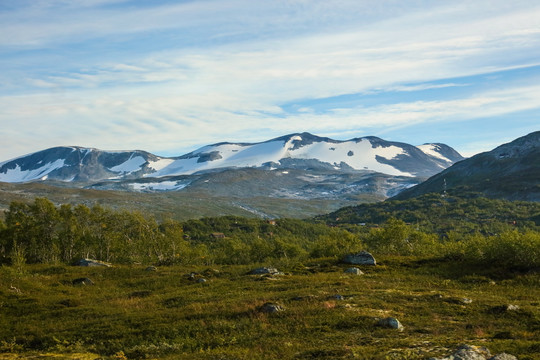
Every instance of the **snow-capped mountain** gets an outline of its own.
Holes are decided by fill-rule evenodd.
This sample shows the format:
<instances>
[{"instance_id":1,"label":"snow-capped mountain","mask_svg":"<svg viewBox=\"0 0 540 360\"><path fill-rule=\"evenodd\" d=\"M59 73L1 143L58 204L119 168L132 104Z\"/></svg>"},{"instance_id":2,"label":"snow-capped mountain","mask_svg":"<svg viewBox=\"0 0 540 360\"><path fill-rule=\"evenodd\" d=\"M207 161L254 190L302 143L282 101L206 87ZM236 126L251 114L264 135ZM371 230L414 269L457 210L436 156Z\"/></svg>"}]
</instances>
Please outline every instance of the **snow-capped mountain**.
<instances>
[{"instance_id":1,"label":"snow-capped mountain","mask_svg":"<svg viewBox=\"0 0 540 360\"><path fill-rule=\"evenodd\" d=\"M143 151L103 151L96 149L76 147L55 147L17 158L0 164L0 181L13 183L22 182L28 182L40 180L56 180L68 182L90 182L105 179L115 179L136 178L143 175L146 164L151 161L157 161L158 157Z\"/></svg>"},{"instance_id":2,"label":"snow-capped mountain","mask_svg":"<svg viewBox=\"0 0 540 360\"><path fill-rule=\"evenodd\" d=\"M86 183L107 180L121 180L178 176L225 169L258 168L266 170L287 169L313 169L345 172L364 171L375 172L393 176L426 177L436 174L456 162L463 159L456 151L444 144L425 144L418 147L403 143L386 141L375 137L365 137L342 141L319 137L306 133L289 135L258 143L220 143L206 146L180 157L161 157L142 151L104 151L96 149L73 147L56 147L17 158L0 164L0 182L27 182L43 180L52 180Z\"/></svg>"}]
</instances>

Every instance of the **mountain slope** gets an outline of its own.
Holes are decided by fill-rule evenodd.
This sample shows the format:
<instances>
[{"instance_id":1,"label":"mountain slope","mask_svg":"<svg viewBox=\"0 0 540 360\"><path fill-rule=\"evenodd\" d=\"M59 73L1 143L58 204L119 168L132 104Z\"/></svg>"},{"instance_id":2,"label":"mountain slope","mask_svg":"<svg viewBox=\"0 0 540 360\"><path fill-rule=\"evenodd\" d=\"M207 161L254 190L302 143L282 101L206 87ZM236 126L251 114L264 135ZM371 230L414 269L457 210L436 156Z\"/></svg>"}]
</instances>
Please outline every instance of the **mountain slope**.
<instances>
[{"instance_id":1,"label":"mountain slope","mask_svg":"<svg viewBox=\"0 0 540 360\"><path fill-rule=\"evenodd\" d=\"M289 135L258 143L220 143L206 146L180 157L161 157L142 151L106 151L77 147L58 147L45 150L11 160L0 164L0 182L23 182L51 180L86 183L107 180L119 180L149 178L159 178L194 174L200 172L253 167L267 170L282 169L325 170L344 172L357 171L372 171L393 176L426 177L437 173L462 158L456 151L443 144L428 144L417 147L405 143L391 142L374 137L357 138L346 141L339 141L312 135L307 133Z\"/></svg>"},{"instance_id":2,"label":"mountain slope","mask_svg":"<svg viewBox=\"0 0 540 360\"><path fill-rule=\"evenodd\" d=\"M98 179L133 178L139 177L148 171L145 165L149 162L158 160L156 156L144 151L103 151L96 149L77 147L55 147L11 160L0 164L0 181L13 183L40 180L58 180L70 182L83 182L94 181Z\"/></svg>"},{"instance_id":3,"label":"mountain slope","mask_svg":"<svg viewBox=\"0 0 540 360\"><path fill-rule=\"evenodd\" d=\"M465 160L458 162L447 169L416 186L399 193L394 199L407 199L431 192L441 193L445 191L454 194L466 192L477 192L492 198L500 198L512 200L540 201L540 130L498 147L491 151L479 154Z\"/></svg>"}]
</instances>

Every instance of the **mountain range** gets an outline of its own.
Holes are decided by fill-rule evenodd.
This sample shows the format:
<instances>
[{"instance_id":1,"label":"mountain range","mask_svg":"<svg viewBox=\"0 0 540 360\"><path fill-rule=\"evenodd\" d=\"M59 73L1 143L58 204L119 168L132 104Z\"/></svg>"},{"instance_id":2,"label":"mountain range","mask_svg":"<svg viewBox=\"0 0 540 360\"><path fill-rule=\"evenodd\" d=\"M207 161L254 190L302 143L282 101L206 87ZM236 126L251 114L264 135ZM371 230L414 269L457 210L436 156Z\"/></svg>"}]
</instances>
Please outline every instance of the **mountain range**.
<instances>
[{"instance_id":1,"label":"mountain range","mask_svg":"<svg viewBox=\"0 0 540 360\"><path fill-rule=\"evenodd\" d=\"M307 133L293 134L258 143L220 143L206 146L179 157L162 157L143 151L107 151L73 146L48 149L0 163L0 211L7 209L11 201L30 201L36 197L47 197L56 203L82 203L90 206L97 203L110 207L148 212L162 218L188 219L206 216L235 215L269 218L284 217L304 218L331 212L347 206L390 199L406 199L433 192L455 196L482 196L507 199L540 201L540 132L535 132L490 151L465 159L445 144L427 144L416 146L369 137L340 141L315 136Z\"/></svg>"},{"instance_id":2,"label":"mountain range","mask_svg":"<svg viewBox=\"0 0 540 360\"><path fill-rule=\"evenodd\" d=\"M189 175L234 169L254 168L265 170L278 170L291 169L317 171L328 171L341 173L360 172L373 172L393 176L416 177L427 177L437 173L463 158L460 154L445 144L425 144L418 147L403 143L386 141L376 137L365 137L342 141L319 137L306 133L289 135L258 143L220 143L206 146L184 155L176 157L162 157L143 151L108 151L74 146L52 148L0 163L0 181L13 183L50 180L86 184L103 181L119 181ZM183 185L173 185L169 182L154 188L164 190L180 190ZM141 190L140 186L134 185L131 190Z\"/></svg>"}]
</instances>

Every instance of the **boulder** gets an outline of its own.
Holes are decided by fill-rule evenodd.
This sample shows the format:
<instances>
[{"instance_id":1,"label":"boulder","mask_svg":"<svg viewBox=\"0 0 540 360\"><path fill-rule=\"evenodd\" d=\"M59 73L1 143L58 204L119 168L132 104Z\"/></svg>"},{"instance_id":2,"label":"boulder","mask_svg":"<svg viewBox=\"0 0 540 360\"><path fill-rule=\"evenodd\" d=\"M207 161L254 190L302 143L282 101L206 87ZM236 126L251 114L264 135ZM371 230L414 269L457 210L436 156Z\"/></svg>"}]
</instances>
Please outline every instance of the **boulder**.
<instances>
[{"instance_id":1,"label":"boulder","mask_svg":"<svg viewBox=\"0 0 540 360\"><path fill-rule=\"evenodd\" d=\"M251 275L263 275L267 274L276 275L281 275L284 273L279 272L276 268L272 267L261 267L252 270L248 273Z\"/></svg>"},{"instance_id":2,"label":"boulder","mask_svg":"<svg viewBox=\"0 0 540 360\"><path fill-rule=\"evenodd\" d=\"M93 281L91 279L84 277L82 278L78 278L73 280L72 283L74 285L94 285Z\"/></svg>"},{"instance_id":3,"label":"boulder","mask_svg":"<svg viewBox=\"0 0 540 360\"><path fill-rule=\"evenodd\" d=\"M358 265L376 265L376 261L372 254L366 251L362 251L356 254L350 254L345 256L342 261L345 263L349 264Z\"/></svg>"},{"instance_id":4,"label":"boulder","mask_svg":"<svg viewBox=\"0 0 540 360\"><path fill-rule=\"evenodd\" d=\"M518 359L514 356L509 354L504 353L500 353L488 359L489 360L516 360Z\"/></svg>"},{"instance_id":5,"label":"boulder","mask_svg":"<svg viewBox=\"0 0 540 360\"><path fill-rule=\"evenodd\" d=\"M157 271L157 267L153 266L149 266L144 270L149 272L153 272Z\"/></svg>"},{"instance_id":6,"label":"boulder","mask_svg":"<svg viewBox=\"0 0 540 360\"><path fill-rule=\"evenodd\" d=\"M405 330L403 326L396 318L392 317L387 317L389 318L380 319L377 324L379 326L387 328L395 329L401 331Z\"/></svg>"},{"instance_id":7,"label":"boulder","mask_svg":"<svg viewBox=\"0 0 540 360\"><path fill-rule=\"evenodd\" d=\"M344 272L344 273L356 275L362 275L364 274L360 269L355 267L350 267L352 268L347 268Z\"/></svg>"},{"instance_id":8,"label":"boulder","mask_svg":"<svg viewBox=\"0 0 540 360\"><path fill-rule=\"evenodd\" d=\"M274 313L284 311L285 309L281 306L277 304L268 302L259 307L259 311L265 313Z\"/></svg>"},{"instance_id":9,"label":"boulder","mask_svg":"<svg viewBox=\"0 0 540 360\"><path fill-rule=\"evenodd\" d=\"M103 267L110 267L113 265L97 260L85 258L80 260L76 263L76 266L96 267L100 266Z\"/></svg>"},{"instance_id":10,"label":"boulder","mask_svg":"<svg viewBox=\"0 0 540 360\"><path fill-rule=\"evenodd\" d=\"M516 360L518 359L514 356L506 353L502 353L492 356L489 350L485 347L476 346L472 345L460 345L454 353L443 358L431 358L428 360Z\"/></svg>"},{"instance_id":11,"label":"boulder","mask_svg":"<svg viewBox=\"0 0 540 360\"><path fill-rule=\"evenodd\" d=\"M517 305L510 304L506 305L502 305L493 307L490 309L490 312L498 314L502 313L511 312L516 312L520 310L520 307Z\"/></svg>"}]
</instances>

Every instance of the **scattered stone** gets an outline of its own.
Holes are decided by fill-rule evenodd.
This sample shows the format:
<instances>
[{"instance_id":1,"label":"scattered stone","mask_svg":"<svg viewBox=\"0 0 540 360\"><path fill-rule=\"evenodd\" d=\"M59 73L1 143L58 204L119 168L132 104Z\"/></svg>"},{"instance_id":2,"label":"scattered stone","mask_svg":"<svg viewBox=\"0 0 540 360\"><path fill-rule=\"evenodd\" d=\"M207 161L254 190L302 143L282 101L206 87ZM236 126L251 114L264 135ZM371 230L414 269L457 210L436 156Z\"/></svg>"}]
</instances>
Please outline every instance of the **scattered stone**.
<instances>
[{"instance_id":1,"label":"scattered stone","mask_svg":"<svg viewBox=\"0 0 540 360\"><path fill-rule=\"evenodd\" d=\"M76 266L97 267L111 267L112 265L102 261L91 259L86 258L79 260L76 264Z\"/></svg>"},{"instance_id":2,"label":"scattered stone","mask_svg":"<svg viewBox=\"0 0 540 360\"><path fill-rule=\"evenodd\" d=\"M395 329L401 331L405 330L403 326L396 318L392 317L387 317L389 318L380 319L377 324L379 326L387 328Z\"/></svg>"},{"instance_id":3,"label":"scattered stone","mask_svg":"<svg viewBox=\"0 0 540 360\"><path fill-rule=\"evenodd\" d=\"M153 266L149 266L144 270L149 272L153 272L157 271L157 267Z\"/></svg>"},{"instance_id":4,"label":"scattered stone","mask_svg":"<svg viewBox=\"0 0 540 360\"><path fill-rule=\"evenodd\" d=\"M281 306L277 304L268 302L259 307L259 311L265 313L274 313L284 311L285 309Z\"/></svg>"},{"instance_id":5,"label":"scattered stone","mask_svg":"<svg viewBox=\"0 0 540 360\"><path fill-rule=\"evenodd\" d=\"M489 360L516 360L518 359L514 356L506 353L500 353L488 359Z\"/></svg>"},{"instance_id":6,"label":"scattered stone","mask_svg":"<svg viewBox=\"0 0 540 360\"><path fill-rule=\"evenodd\" d=\"M490 309L490 312L494 313L499 314L507 312L518 311L520 310L520 307L518 305L508 304L509 305L504 305L496 306Z\"/></svg>"},{"instance_id":7,"label":"scattered stone","mask_svg":"<svg viewBox=\"0 0 540 360\"><path fill-rule=\"evenodd\" d=\"M453 298L448 298L444 300L444 301L449 303L462 305L465 304L470 304L474 301L472 299L468 298L455 298L451 297Z\"/></svg>"},{"instance_id":8,"label":"scattered stone","mask_svg":"<svg viewBox=\"0 0 540 360\"><path fill-rule=\"evenodd\" d=\"M205 283L208 281L204 278L200 278L195 282L200 283Z\"/></svg>"},{"instance_id":9,"label":"scattered stone","mask_svg":"<svg viewBox=\"0 0 540 360\"><path fill-rule=\"evenodd\" d=\"M195 272L192 272L186 275L186 276L188 280L193 281L194 281L200 277L200 274L199 274Z\"/></svg>"},{"instance_id":10,"label":"scattered stone","mask_svg":"<svg viewBox=\"0 0 540 360\"><path fill-rule=\"evenodd\" d=\"M501 353L491 357L490 351L486 347L482 347L471 345L460 345L456 351L452 354L446 357L442 358L431 358L428 360L518 360L515 356L505 353Z\"/></svg>"},{"instance_id":11,"label":"scattered stone","mask_svg":"<svg viewBox=\"0 0 540 360\"><path fill-rule=\"evenodd\" d=\"M335 295L330 297L330 299L335 300L341 301L345 299L344 298L342 295L337 294Z\"/></svg>"},{"instance_id":12,"label":"scattered stone","mask_svg":"<svg viewBox=\"0 0 540 360\"><path fill-rule=\"evenodd\" d=\"M262 267L254 269L248 273L251 275L262 275L266 274L277 275L283 275L283 273L278 271L276 268L272 267Z\"/></svg>"},{"instance_id":13,"label":"scattered stone","mask_svg":"<svg viewBox=\"0 0 540 360\"><path fill-rule=\"evenodd\" d=\"M362 275L364 274L360 269L355 267L350 267L352 268L348 268L343 272L350 274L358 275Z\"/></svg>"},{"instance_id":14,"label":"scattered stone","mask_svg":"<svg viewBox=\"0 0 540 360\"><path fill-rule=\"evenodd\" d=\"M366 251L362 251L356 254L350 254L345 256L342 261L345 263L356 265L376 265L376 261L373 255Z\"/></svg>"},{"instance_id":15,"label":"scattered stone","mask_svg":"<svg viewBox=\"0 0 540 360\"><path fill-rule=\"evenodd\" d=\"M73 280L72 283L74 285L94 285L94 283L91 279L84 277L82 278L78 278Z\"/></svg>"},{"instance_id":16,"label":"scattered stone","mask_svg":"<svg viewBox=\"0 0 540 360\"><path fill-rule=\"evenodd\" d=\"M204 269L203 274L208 277L214 276L218 276L220 273L220 271L216 269L209 268L205 270Z\"/></svg>"}]
</instances>

